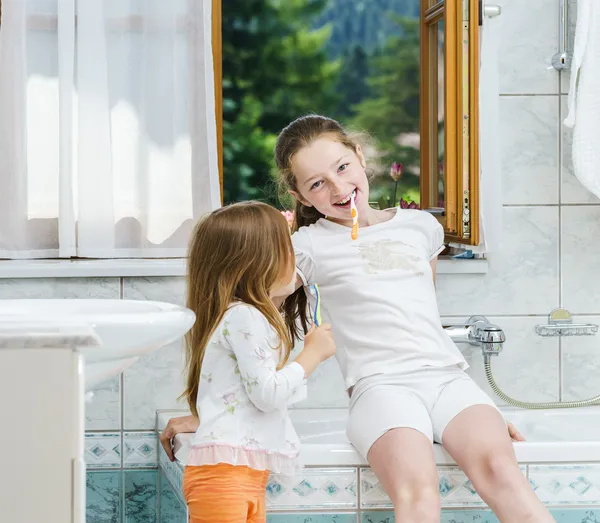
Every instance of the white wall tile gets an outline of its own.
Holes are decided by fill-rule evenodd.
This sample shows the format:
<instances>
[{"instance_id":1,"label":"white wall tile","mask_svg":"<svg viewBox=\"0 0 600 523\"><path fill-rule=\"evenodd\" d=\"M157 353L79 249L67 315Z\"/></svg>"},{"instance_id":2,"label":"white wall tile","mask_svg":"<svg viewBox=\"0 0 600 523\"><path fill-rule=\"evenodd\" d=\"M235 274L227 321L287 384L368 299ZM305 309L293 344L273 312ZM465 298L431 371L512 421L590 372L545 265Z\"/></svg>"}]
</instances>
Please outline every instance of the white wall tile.
<instances>
[{"instance_id":1,"label":"white wall tile","mask_svg":"<svg viewBox=\"0 0 600 523\"><path fill-rule=\"evenodd\" d=\"M572 146L573 130L565 126L563 123L568 113L567 96L561 96L561 113L562 113L560 125L561 129L561 156L562 160L561 171L561 203L574 204L579 204L600 203L599 199L582 185L577 178L574 173L572 153Z\"/></svg>"},{"instance_id":2,"label":"white wall tile","mask_svg":"<svg viewBox=\"0 0 600 523\"><path fill-rule=\"evenodd\" d=\"M96 388L91 391L93 394L91 401L87 402L85 406L86 422L86 430L117 430L121 428L121 394L120 385L121 377L118 375L102 383Z\"/></svg>"},{"instance_id":3,"label":"white wall tile","mask_svg":"<svg viewBox=\"0 0 600 523\"><path fill-rule=\"evenodd\" d=\"M340 408L347 407L349 403L349 399L346 390L345 384L338 364L335 358L331 358L319 366L313 374L309 377L308 386L308 394L306 400L293 405L297 408L332 408L336 407Z\"/></svg>"},{"instance_id":4,"label":"white wall tile","mask_svg":"<svg viewBox=\"0 0 600 523\"><path fill-rule=\"evenodd\" d=\"M124 372L123 395L123 406L124 412L123 429L128 430L152 430L155 425L156 409L178 409L187 408L185 401L177 402L177 398L184 391L185 379L183 375L184 361L184 352L182 342L176 342L146 355L140 358L137 362Z\"/></svg>"},{"instance_id":5,"label":"white wall tile","mask_svg":"<svg viewBox=\"0 0 600 523\"><path fill-rule=\"evenodd\" d=\"M563 300L564 307L572 313L592 313L600 312L600 240L600 205L596 206L578 206L562 208L562 245L561 243Z\"/></svg>"},{"instance_id":6,"label":"white wall tile","mask_svg":"<svg viewBox=\"0 0 600 523\"><path fill-rule=\"evenodd\" d=\"M562 338L562 369L563 379L562 383L563 391L563 400L570 401L587 399L600 395L600 384L597 378L600 373L600 332L594 336L570 336ZM575 316L572 320L576 323L588 323L600 325L600 314L593 316Z\"/></svg>"},{"instance_id":7,"label":"white wall tile","mask_svg":"<svg viewBox=\"0 0 600 523\"><path fill-rule=\"evenodd\" d=\"M507 339L500 354L492 358L491 367L496 383L508 396L521 401L534 402L557 401L559 396L559 370L558 366L559 344L557 338L542 338L535 333L535 325L547 322L545 317L497 317L491 316L487 318L504 330ZM485 376L482 353L480 347L458 344L470 367L467 372L482 389L499 405L506 404L491 389ZM467 317L444 317L443 320L452 323L466 321Z\"/></svg>"},{"instance_id":8,"label":"white wall tile","mask_svg":"<svg viewBox=\"0 0 600 523\"><path fill-rule=\"evenodd\" d=\"M439 275L437 279L437 294L441 314L450 316L478 314L491 315L546 314L558 305L558 207L505 207L503 213L504 244L500 251L489 254L489 273L481 275L466 274Z\"/></svg>"},{"instance_id":9,"label":"white wall tile","mask_svg":"<svg viewBox=\"0 0 600 523\"><path fill-rule=\"evenodd\" d=\"M139 278L123 278L123 299L146 300L156 300L179 305L185 305L185 299L186 283L184 277L143 277Z\"/></svg>"},{"instance_id":10,"label":"white wall tile","mask_svg":"<svg viewBox=\"0 0 600 523\"><path fill-rule=\"evenodd\" d=\"M34 298L39 299L74 298L119 299L119 278L39 278L5 279L0 278L0 299Z\"/></svg>"},{"instance_id":11,"label":"white wall tile","mask_svg":"<svg viewBox=\"0 0 600 523\"><path fill-rule=\"evenodd\" d=\"M550 67L552 55L557 51L558 27L558 0L497 0L496 3L502 6L502 15L498 18L500 34L499 60L501 92L513 94L556 94L558 90L558 73Z\"/></svg>"},{"instance_id":12,"label":"white wall tile","mask_svg":"<svg viewBox=\"0 0 600 523\"><path fill-rule=\"evenodd\" d=\"M559 98L555 96L503 96L500 101L500 134L502 166L503 203L515 205L548 204L557 204L559 175L558 160L558 132Z\"/></svg>"},{"instance_id":13,"label":"white wall tile","mask_svg":"<svg viewBox=\"0 0 600 523\"><path fill-rule=\"evenodd\" d=\"M146 355L124 372L123 394L124 414L124 430L152 430L155 424L155 413L157 409L185 408L184 403L177 403L177 398L184 390L184 355L182 339L174 343ZM124 298L163 301L178 304L184 304L185 282L184 278L129 278L124 280Z\"/></svg>"}]
</instances>

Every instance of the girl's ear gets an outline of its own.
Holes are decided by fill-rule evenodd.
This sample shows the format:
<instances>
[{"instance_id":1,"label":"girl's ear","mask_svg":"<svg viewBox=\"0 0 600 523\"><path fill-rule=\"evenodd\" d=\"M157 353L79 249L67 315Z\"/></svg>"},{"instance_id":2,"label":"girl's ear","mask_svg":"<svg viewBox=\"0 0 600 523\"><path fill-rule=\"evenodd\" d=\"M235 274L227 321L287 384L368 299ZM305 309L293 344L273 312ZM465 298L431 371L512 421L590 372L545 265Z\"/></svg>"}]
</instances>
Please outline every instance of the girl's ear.
<instances>
[{"instance_id":1,"label":"girl's ear","mask_svg":"<svg viewBox=\"0 0 600 523\"><path fill-rule=\"evenodd\" d=\"M312 204L303 198L301 194L298 192L293 190L289 190L291 191L288 191L291 196L298 201L303 205L307 207L312 207Z\"/></svg>"},{"instance_id":2,"label":"girl's ear","mask_svg":"<svg viewBox=\"0 0 600 523\"><path fill-rule=\"evenodd\" d=\"M355 152L358 158L360 163L363 168L367 168L366 163L362 149L360 145L356 145L356 147Z\"/></svg>"}]
</instances>

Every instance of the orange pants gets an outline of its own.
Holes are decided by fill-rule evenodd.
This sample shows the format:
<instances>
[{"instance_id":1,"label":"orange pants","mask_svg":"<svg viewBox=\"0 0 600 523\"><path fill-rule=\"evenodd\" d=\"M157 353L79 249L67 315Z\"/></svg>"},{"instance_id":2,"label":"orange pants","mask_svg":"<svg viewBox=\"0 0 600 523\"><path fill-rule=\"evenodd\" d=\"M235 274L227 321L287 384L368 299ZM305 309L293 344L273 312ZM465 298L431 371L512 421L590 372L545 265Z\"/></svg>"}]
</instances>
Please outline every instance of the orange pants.
<instances>
[{"instance_id":1,"label":"orange pants","mask_svg":"<svg viewBox=\"0 0 600 523\"><path fill-rule=\"evenodd\" d=\"M265 490L269 475L268 471L255 470L245 466L234 466L223 463L215 465L195 466L186 466L184 470L183 483L183 493L189 510L189 523L266 523Z\"/></svg>"}]
</instances>

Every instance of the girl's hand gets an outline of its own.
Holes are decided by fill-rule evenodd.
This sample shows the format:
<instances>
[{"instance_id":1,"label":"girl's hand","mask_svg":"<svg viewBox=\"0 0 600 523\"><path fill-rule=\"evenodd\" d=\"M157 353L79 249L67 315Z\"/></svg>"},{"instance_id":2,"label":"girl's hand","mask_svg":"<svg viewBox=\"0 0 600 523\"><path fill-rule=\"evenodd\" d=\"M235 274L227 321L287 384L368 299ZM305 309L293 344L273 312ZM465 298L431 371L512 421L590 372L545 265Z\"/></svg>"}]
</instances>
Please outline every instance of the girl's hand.
<instances>
[{"instance_id":1,"label":"girl's hand","mask_svg":"<svg viewBox=\"0 0 600 523\"><path fill-rule=\"evenodd\" d=\"M305 349L316 351L320 358L320 363L335 355L336 351L336 348L330 324L326 323L316 327L313 324L305 337L304 344Z\"/></svg>"},{"instance_id":2,"label":"girl's hand","mask_svg":"<svg viewBox=\"0 0 600 523\"><path fill-rule=\"evenodd\" d=\"M520 442L525 441L525 439L516 428L512 423L507 423L508 432L510 437L513 442Z\"/></svg>"},{"instance_id":3,"label":"girl's hand","mask_svg":"<svg viewBox=\"0 0 600 523\"><path fill-rule=\"evenodd\" d=\"M304 367L306 378L323 362L335 354L336 348L330 324L323 324L318 327L312 326L306 335L304 341L304 348L294 361Z\"/></svg>"},{"instance_id":4,"label":"girl's hand","mask_svg":"<svg viewBox=\"0 0 600 523\"><path fill-rule=\"evenodd\" d=\"M159 440L171 462L175 461L172 441L178 433L195 433L199 426L199 419L191 415L169 419L165 428L160 435Z\"/></svg>"}]
</instances>

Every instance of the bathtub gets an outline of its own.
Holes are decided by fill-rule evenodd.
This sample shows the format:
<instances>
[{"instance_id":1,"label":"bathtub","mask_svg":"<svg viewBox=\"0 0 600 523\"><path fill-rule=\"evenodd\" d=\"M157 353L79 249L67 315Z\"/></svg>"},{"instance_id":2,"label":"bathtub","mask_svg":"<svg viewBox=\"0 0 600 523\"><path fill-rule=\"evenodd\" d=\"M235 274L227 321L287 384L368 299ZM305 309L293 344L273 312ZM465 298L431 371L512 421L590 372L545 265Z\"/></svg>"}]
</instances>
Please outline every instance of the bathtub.
<instances>
[{"instance_id":1,"label":"bathtub","mask_svg":"<svg viewBox=\"0 0 600 523\"><path fill-rule=\"evenodd\" d=\"M524 463L551 463L600 462L600 406L577 409L561 409L537 411L527 411L509 408L500 408L505 419L513 423L528 441L514 444L518 461ZM307 466L367 466L366 460L356 452L347 439L345 430L348 413L346 409L295 409L289 412L302 444L302 463ZM451 465L456 463L441 446L436 444L434 448L436 463L440 465ZM191 434L184 434L177 437L176 446L180 459L185 463L186 450ZM159 426L163 427L174 414L162 412L159 417Z\"/></svg>"},{"instance_id":2,"label":"bathtub","mask_svg":"<svg viewBox=\"0 0 600 523\"><path fill-rule=\"evenodd\" d=\"M301 458L306 468L299 476L290 478L272 475L266 490L271 522L288 522L293 514L330 515L333 519L319 519L315 521L356 522L383 522L392 515L390 502L364 458L357 453L345 437L347 409L293 409L290 414L301 441ZM576 523L600 520L600 406L578 409L531 411L508 408L501 409L506 420L513 422L528 441L513 444L523 473L527 476L540 499L552 509L558 522ZM443 510L442 520L469 523L473 521L496 522L466 477L440 445L434 445ZM171 464L162 450L160 461L161 475L181 500L181 478L191 434L183 434L175 438L179 461ZM170 411L157 414L157 431L162 430L169 418L187 413ZM289 514L288 519L277 519L277 514Z\"/></svg>"}]
</instances>

